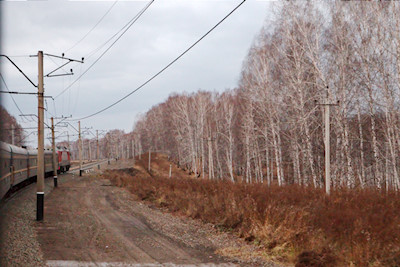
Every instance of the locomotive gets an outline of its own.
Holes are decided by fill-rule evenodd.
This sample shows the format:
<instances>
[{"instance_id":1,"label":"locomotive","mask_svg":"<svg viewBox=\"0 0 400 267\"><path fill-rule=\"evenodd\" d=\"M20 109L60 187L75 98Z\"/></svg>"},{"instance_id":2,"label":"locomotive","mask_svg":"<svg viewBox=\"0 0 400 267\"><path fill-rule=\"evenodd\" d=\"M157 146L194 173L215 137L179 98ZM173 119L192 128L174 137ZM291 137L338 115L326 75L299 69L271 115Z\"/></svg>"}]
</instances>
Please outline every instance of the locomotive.
<instances>
[{"instance_id":1,"label":"locomotive","mask_svg":"<svg viewBox=\"0 0 400 267\"><path fill-rule=\"evenodd\" d=\"M2 199L10 189L30 179L35 179L37 174L37 155L38 151L34 149L28 149L1 142L0 143L0 199ZM68 171L71 164L70 155L70 151L64 147L63 148L57 147L56 151L58 160L57 172L59 173ZM51 175L53 171L52 150L45 150L44 153L45 175Z\"/></svg>"}]
</instances>

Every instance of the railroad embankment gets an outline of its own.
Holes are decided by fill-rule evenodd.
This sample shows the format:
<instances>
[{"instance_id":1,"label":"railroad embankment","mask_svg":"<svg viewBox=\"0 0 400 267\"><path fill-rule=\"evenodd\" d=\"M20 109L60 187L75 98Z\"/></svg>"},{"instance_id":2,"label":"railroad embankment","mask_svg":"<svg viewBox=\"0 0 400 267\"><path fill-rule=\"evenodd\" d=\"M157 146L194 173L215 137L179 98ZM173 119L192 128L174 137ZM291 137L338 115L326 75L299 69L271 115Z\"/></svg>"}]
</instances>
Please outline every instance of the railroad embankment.
<instances>
[{"instance_id":1,"label":"railroad embankment","mask_svg":"<svg viewBox=\"0 0 400 267\"><path fill-rule=\"evenodd\" d=\"M151 202L172 212L214 224L222 230L235 233L250 243L257 245L259 249L249 256L259 256L281 262L294 263L298 266L400 266L400 194L393 192L383 192L376 190L337 190L327 197L322 190L292 185L278 187L259 184L232 183L228 181L213 181L194 178L173 165L172 178L169 178L169 163L166 156L159 155L152 158L151 170L148 172L148 159L137 160L134 168L107 171L104 175L115 185L126 188L140 199ZM238 249L227 249L219 250L219 254L240 256L242 252Z\"/></svg>"}]
</instances>

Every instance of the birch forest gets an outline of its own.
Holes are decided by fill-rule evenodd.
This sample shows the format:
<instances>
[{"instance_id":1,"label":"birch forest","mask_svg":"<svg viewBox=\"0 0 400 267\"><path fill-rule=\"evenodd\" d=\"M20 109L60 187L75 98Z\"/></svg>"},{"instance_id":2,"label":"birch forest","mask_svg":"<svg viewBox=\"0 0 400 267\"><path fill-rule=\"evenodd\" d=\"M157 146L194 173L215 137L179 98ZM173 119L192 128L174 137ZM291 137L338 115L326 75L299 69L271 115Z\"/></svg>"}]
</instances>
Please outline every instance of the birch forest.
<instances>
[{"instance_id":1,"label":"birch forest","mask_svg":"<svg viewBox=\"0 0 400 267\"><path fill-rule=\"evenodd\" d=\"M201 90L195 93L177 93L169 97L165 102L155 106L140 118L129 137L132 141L134 152L161 151L166 153L181 166L201 178L212 179L227 179L236 182L310 185L314 187L324 187L324 167L324 104L330 104L331 188L343 187L354 188L376 187L385 190L400 189L399 170L400 134L399 94L400 90L400 8L399 2L297 2L275 3L273 14L268 15L264 27L256 37L243 63L237 88L220 93Z\"/></svg>"}]
</instances>

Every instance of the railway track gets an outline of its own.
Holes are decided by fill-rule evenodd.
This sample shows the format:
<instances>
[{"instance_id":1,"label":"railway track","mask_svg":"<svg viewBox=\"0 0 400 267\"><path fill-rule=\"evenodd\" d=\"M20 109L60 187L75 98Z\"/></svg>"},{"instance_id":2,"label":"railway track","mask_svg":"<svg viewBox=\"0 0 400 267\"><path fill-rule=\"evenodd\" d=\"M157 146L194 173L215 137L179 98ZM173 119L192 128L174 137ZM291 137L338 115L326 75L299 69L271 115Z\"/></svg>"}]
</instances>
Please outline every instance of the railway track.
<instances>
[{"instance_id":1,"label":"railway track","mask_svg":"<svg viewBox=\"0 0 400 267\"><path fill-rule=\"evenodd\" d=\"M0 207L12 199L16 197L26 191L30 189L33 185L34 184L36 184L35 177L33 177L12 188L3 199L0 200ZM98 164L101 165L107 162L108 160L106 159L104 160L99 161L99 163L95 162L91 162L89 163L83 164L82 169L83 171L88 172L94 169ZM79 172L79 166L73 166L75 167L71 167L69 171L64 173L58 174L60 176L70 173L70 174L74 174ZM53 176L51 176L46 177L49 178Z\"/></svg>"}]
</instances>

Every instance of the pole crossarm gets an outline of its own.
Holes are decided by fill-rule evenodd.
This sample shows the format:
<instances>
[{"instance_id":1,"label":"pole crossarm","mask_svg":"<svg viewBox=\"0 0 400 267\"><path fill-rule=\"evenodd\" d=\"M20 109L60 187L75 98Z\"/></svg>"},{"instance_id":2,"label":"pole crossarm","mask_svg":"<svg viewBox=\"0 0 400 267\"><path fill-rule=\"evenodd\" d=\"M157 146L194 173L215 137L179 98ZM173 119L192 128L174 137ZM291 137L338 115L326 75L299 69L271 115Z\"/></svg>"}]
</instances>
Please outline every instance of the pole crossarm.
<instances>
[{"instance_id":1,"label":"pole crossarm","mask_svg":"<svg viewBox=\"0 0 400 267\"><path fill-rule=\"evenodd\" d=\"M38 93L30 92L26 92L10 91L0 91L0 93L16 94L27 95L34 95L38 96L39 95ZM55 99L51 96L48 96L42 95L43 98L50 98L54 100Z\"/></svg>"},{"instance_id":2,"label":"pole crossarm","mask_svg":"<svg viewBox=\"0 0 400 267\"><path fill-rule=\"evenodd\" d=\"M67 121L65 123L69 124L75 131L79 133L79 130L75 128L72 124Z\"/></svg>"},{"instance_id":3,"label":"pole crossarm","mask_svg":"<svg viewBox=\"0 0 400 267\"><path fill-rule=\"evenodd\" d=\"M45 53L44 55L51 57L53 57L68 60L68 61L52 71L45 75L45 77L56 77L60 76L73 75L73 71L74 70L70 69L70 73L59 74L53 74L53 73L70 63L73 62L75 62L84 63L84 59L83 56L81 60L78 60L64 57L64 55L63 53L61 57L59 56L54 55ZM51 75L52 73L53 75Z\"/></svg>"},{"instance_id":4,"label":"pole crossarm","mask_svg":"<svg viewBox=\"0 0 400 267\"><path fill-rule=\"evenodd\" d=\"M32 95L38 95L38 93L32 92L25 92L9 91L0 91L0 93L16 94Z\"/></svg>"},{"instance_id":5,"label":"pole crossarm","mask_svg":"<svg viewBox=\"0 0 400 267\"><path fill-rule=\"evenodd\" d=\"M71 114L70 116L64 117L65 116L58 117L54 117L54 119L62 119L60 121L55 124L55 126L56 126L68 118L71 118L72 116Z\"/></svg>"},{"instance_id":6,"label":"pole crossarm","mask_svg":"<svg viewBox=\"0 0 400 267\"><path fill-rule=\"evenodd\" d=\"M4 57L10 61L20 72L34 87L38 88L38 85L34 84L29 78L15 63L6 55L1 54L0 57Z\"/></svg>"},{"instance_id":7,"label":"pole crossarm","mask_svg":"<svg viewBox=\"0 0 400 267\"><path fill-rule=\"evenodd\" d=\"M34 116L39 119L38 115L34 114L20 114L19 116L25 117L26 116ZM50 127L46 122L42 122L44 123L44 126L45 124L47 128L51 129L51 125Z\"/></svg>"}]
</instances>

